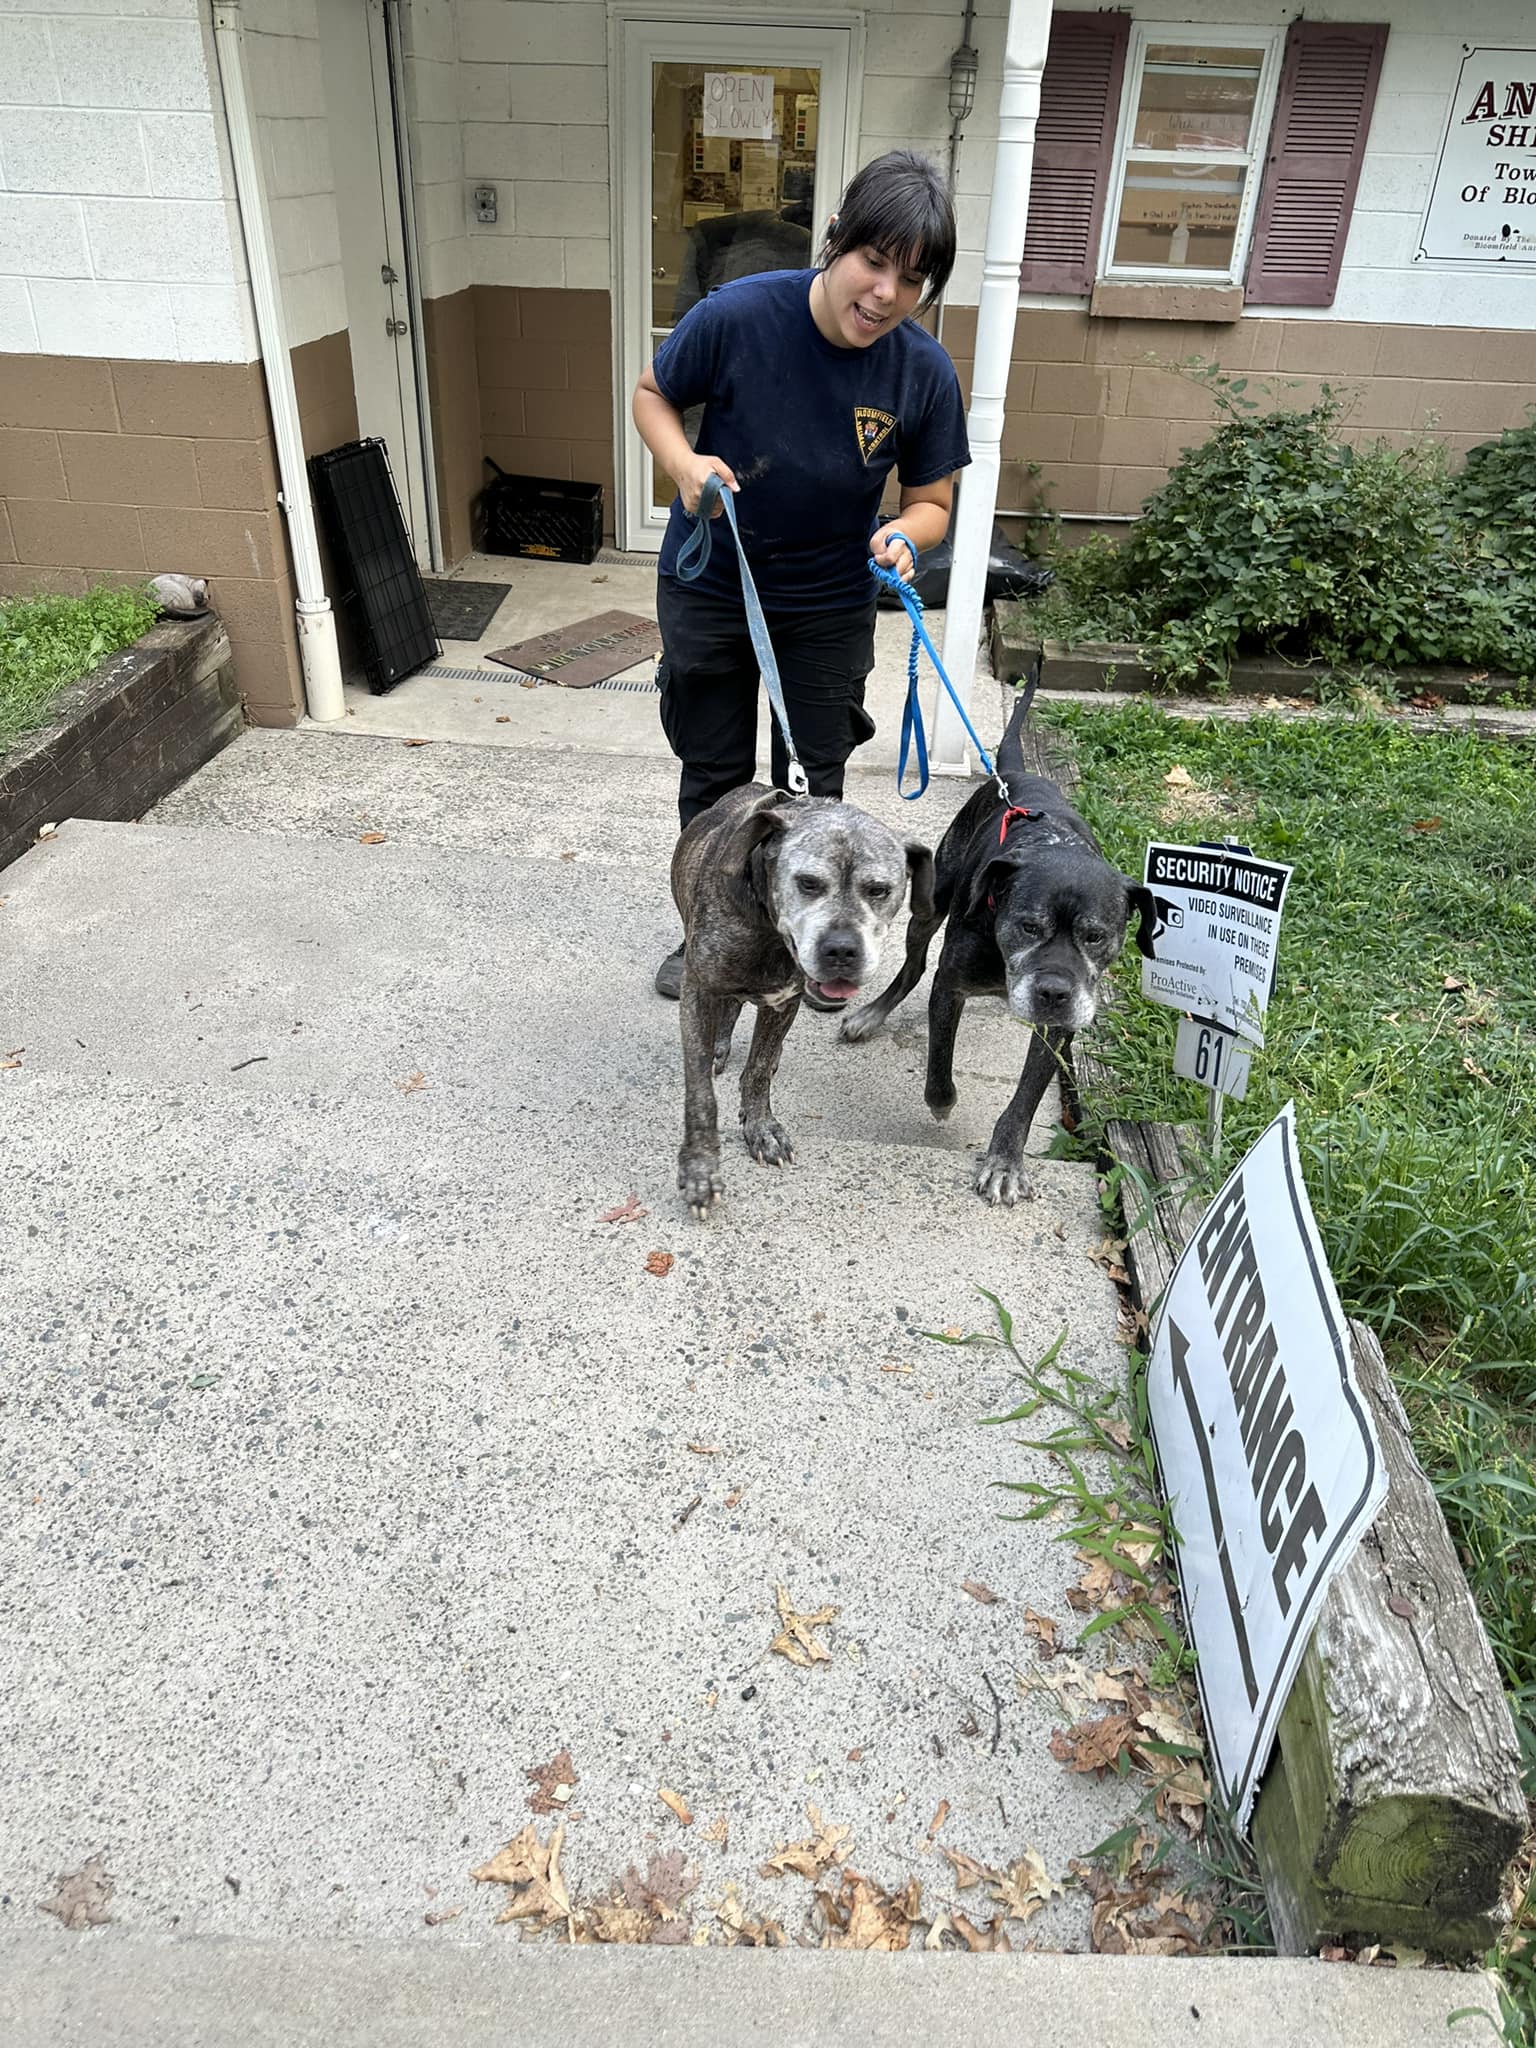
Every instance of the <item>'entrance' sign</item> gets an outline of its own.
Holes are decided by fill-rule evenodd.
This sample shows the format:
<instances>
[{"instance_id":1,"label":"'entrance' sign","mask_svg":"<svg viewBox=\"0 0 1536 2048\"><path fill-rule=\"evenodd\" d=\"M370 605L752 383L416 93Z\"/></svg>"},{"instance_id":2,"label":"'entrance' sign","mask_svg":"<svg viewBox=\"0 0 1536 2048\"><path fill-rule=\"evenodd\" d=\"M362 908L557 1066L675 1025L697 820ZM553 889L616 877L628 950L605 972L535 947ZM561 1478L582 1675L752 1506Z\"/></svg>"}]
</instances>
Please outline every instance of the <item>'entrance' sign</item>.
<instances>
[{"instance_id":1,"label":"'entrance' sign","mask_svg":"<svg viewBox=\"0 0 1536 2048\"><path fill-rule=\"evenodd\" d=\"M1419 256L1433 260L1507 264L1536 264L1536 49L1472 47L1463 60L1420 239Z\"/></svg>"},{"instance_id":2,"label":"'entrance' sign","mask_svg":"<svg viewBox=\"0 0 1536 2048\"><path fill-rule=\"evenodd\" d=\"M1387 1478L1373 1424L1354 1376L1346 1323L1324 1257L1298 1164L1292 1104L1287 1106L1227 1179L1180 1259L1158 1315L1148 1373L1149 1410L1158 1459L1177 1534L1178 1576L1195 1647L1211 1761L1238 1828L1244 1829L1290 1688L1329 1584L1352 1553L1386 1496Z\"/></svg>"}]
</instances>

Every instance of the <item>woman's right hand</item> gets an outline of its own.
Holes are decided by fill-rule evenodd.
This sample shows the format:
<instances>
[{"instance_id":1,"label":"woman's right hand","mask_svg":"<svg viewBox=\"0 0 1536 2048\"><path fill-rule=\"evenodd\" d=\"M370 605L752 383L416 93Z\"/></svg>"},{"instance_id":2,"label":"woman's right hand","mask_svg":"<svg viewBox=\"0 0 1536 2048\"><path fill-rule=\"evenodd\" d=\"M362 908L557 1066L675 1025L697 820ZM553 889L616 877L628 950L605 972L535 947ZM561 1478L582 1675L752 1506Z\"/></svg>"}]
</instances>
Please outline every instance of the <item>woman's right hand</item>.
<instances>
[{"instance_id":1,"label":"woman's right hand","mask_svg":"<svg viewBox=\"0 0 1536 2048\"><path fill-rule=\"evenodd\" d=\"M676 478L683 507L690 517L696 517L707 479L717 474L726 488L734 492L739 489L734 473L724 461L710 455L695 455ZM711 516L720 517L722 508L718 500L713 507Z\"/></svg>"}]
</instances>

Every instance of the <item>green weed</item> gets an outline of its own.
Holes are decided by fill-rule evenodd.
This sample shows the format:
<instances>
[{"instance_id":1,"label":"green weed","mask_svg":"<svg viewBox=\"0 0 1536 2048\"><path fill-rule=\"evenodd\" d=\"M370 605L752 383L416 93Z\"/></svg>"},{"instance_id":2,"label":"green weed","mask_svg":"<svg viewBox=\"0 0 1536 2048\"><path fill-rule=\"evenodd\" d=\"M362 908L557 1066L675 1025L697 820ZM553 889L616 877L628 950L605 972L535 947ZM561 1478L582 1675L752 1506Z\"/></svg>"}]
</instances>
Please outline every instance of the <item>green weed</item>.
<instances>
[{"instance_id":1,"label":"green weed","mask_svg":"<svg viewBox=\"0 0 1536 2048\"><path fill-rule=\"evenodd\" d=\"M50 705L62 689L85 675L102 660L138 639L154 622L157 606L145 590L101 587L82 597L43 595L0 602L0 750L46 722Z\"/></svg>"}]
</instances>

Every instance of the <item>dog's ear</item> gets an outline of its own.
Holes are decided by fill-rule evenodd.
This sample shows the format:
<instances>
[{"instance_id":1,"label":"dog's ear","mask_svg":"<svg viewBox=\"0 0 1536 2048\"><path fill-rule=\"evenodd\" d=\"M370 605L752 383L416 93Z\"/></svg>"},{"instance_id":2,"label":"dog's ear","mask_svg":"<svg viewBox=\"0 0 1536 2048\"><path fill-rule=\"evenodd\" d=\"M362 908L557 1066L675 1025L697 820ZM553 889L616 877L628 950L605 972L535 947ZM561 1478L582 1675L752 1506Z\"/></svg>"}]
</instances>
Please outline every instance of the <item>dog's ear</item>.
<instances>
[{"instance_id":1,"label":"dog's ear","mask_svg":"<svg viewBox=\"0 0 1536 2048\"><path fill-rule=\"evenodd\" d=\"M1124 877L1127 894L1129 912L1137 915L1138 923L1135 939L1139 951L1145 958L1156 958L1153 941L1157 918L1156 898L1148 887L1128 877Z\"/></svg>"},{"instance_id":2,"label":"dog's ear","mask_svg":"<svg viewBox=\"0 0 1536 2048\"><path fill-rule=\"evenodd\" d=\"M935 863L933 851L920 840L908 839L904 842L909 881L909 904L912 917L925 922L932 921L935 911Z\"/></svg>"},{"instance_id":3,"label":"dog's ear","mask_svg":"<svg viewBox=\"0 0 1536 2048\"><path fill-rule=\"evenodd\" d=\"M718 866L721 876L743 902L743 907L756 906L766 911L762 856L765 843L789 824L791 799L786 792L774 790L759 798L743 815L721 849Z\"/></svg>"},{"instance_id":4,"label":"dog's ear","mask_svg":"<svg viewBox=\"0 0 1536 2048\"><path fill-rule=\"evenodd\" d=\"M980 868L973 879L965 913L967 921L979 916L988 908L988 899L995 896L1006 884L1008 879L1017 869L1019 863L1005 856L995 855Z\"/></svg>"}]
</instances>

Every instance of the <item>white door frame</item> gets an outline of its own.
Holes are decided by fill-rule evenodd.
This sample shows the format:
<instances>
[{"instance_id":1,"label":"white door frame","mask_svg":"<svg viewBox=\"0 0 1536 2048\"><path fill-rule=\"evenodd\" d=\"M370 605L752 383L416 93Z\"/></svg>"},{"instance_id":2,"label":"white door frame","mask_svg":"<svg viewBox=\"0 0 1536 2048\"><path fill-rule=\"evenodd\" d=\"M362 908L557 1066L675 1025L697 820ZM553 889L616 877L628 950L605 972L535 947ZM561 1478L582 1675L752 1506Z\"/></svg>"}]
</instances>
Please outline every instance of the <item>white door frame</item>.
<instances>
[{"instance_id":1,"label":"white door frame","mask_svg":"<svg viewBox=\"0 0 1536 2048\"><path fill-rule=\"evenodd\" d=\"M817 238L857 164L864 54L864 16L835 10L784 9L764 18L723 16L720 6L645 4L645 0L615 0L610 9L609 76L617 85L609 105L612 130L613 358L616 367L615 422L616 536L621 549L657 553L667 520L650 505L650 462L630 419L630 395L653 350L648 259L651 210L651 66L653 61L698 62L701 49L727 57L733 65L816 66L823 73L813 216Z\"/></svg>"},{"instance_id":2,"label":"white door frame","mask_svg":"<svg viewBox=\"0 0 1536 2048\"><path fill-rule=\"evenodd\" d=\"M426 384L407 126L402 103L398 0L321 0L320 16L327 113L359 435L384 439L417 563L426 570L443 566Z\"/></svg>"}]
</instances>

